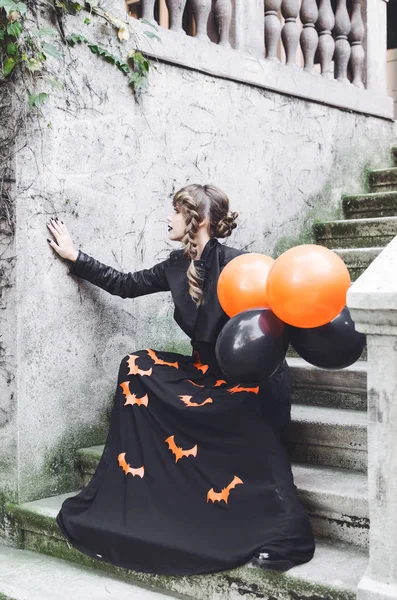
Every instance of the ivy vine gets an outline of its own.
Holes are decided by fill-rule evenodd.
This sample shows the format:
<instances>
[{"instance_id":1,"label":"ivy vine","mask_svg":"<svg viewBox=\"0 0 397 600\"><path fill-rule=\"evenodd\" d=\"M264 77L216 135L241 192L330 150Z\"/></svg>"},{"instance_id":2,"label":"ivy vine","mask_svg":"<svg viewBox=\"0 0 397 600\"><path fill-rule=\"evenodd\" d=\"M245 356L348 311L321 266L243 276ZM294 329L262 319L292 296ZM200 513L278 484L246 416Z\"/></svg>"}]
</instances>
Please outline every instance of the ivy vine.
<instances>
[{"instance_id":1,"label":"ivy vine","mask_svg":"<svg viewBox=\"0 0 397 600\"><path fill-rule=\"evenodd\" d=\"M89 0L83 4L70 0L51 0L51 5L56 14L59 25L59 31L49 27L30 29L26 18L29 13L28 5L19 0L0 0L0 81L10 78L18 71L25 76L29 106L38 109L49 97L49 88L62 88L63 84L58 77L52 74L47 67L48 57L62 61L64 54L62 46L66 44L72 47L78 44L85 44L94 55L119 69L128 79L128 83L135 92L146 89L151 63L142 52L134 48L125 53L124 57L117 57L108 50L81 34L64 35L62 19L65 14L76 16L83 11L90 14L82 21L88 26L92 17L105 19L117 32L118 41L122 43L128 40L130 35L129 25L118 18L111 15L100 7L98 0ZM154 30L148 30L143 33L151 39L155 38L162 42L156 32L157 28L153 23L140 19ZM46 91L42 91L44 82Z\"/></svg>"}]
</instances>

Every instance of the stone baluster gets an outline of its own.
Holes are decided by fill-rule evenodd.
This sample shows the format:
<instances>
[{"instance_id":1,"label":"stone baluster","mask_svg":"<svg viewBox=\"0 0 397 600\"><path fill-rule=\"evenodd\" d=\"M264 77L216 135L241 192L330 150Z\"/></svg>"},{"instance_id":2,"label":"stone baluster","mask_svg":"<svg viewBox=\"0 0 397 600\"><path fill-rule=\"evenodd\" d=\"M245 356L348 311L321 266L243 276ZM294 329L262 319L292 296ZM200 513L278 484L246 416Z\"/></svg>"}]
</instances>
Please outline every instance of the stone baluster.
<instances>
[{"instance_id":1,"label":"stone baluster","mask_svg":"<svg viewBox=\"0 0 397 600\"><path fill-rule=\"evenodd\" d=\"M196 24L196 33L195 37L198 39L207 40L208 42L208 35L207 30L208 20L212 7L212 0L191 0L191 3Z\"/></svg>"},{"instance_id":2,"label":"stone baluster","mask_svg":"<svg viewBox=\"0 0 397 600\"><path fill-rule=\"evenodd\" d=\"M289 65L296 66L296 53L299 42L300 32L296 20L299 14L299 0L283 0L281 7L282 14L285 20L281 35L286 55L286 64Z\"/></svg>"},{"instance_id":3,"label":"stone baluster","mask_svg":"<svg viewBox=\"0 0 397 600\"><path fill-rule=\"evenodd\" d=\"M319 33L318 52L321 68L321 74L327 78L333 78L332 61L334 52L335 44L332 34L333 26L334 28L335 19L330 0L320 0L319 13L317 24L317 28Z\"/></svg>"},{"instance_id":4,"label":"stone baluster","mask_svg":"<svg viewBox=\"0 0 397 600\"><path fill-rule=\"evenodd\" d=\"M273 61L278 62L277 52L281 31L281 23L277 12L280 10L282 0L265 0L265 38L266 58Z\"/></svg>"},{"instance_id":5,"label":"stone baluster","mask_svg":"<svg viewBox=\"0 0 397 600\"><path fill-rule=\"evenodd\" d=\"M366 69L365 73L366 77L366 88L374 90L376 93L387 96L387 78L385 54L387 46L387 16L386 12L387 6L387 0L366 0L362 7L365 26L365 41Z\"/></svg>"},{"instance_id":6,"label":"stone baluster","mask_svg":"<svg viewBox=\"0 0 397 600\"><path fill-rule=\"evenodd\" d=\"M368 405L368 495L370 526L369 537L369 560L368 567L358 585L357 600L397 600L397 452L396 447L397 423L397 291L395 274L397 270L397 238L396 236L352 286L347 292L347 302L356 330L367 334L367 383Z\"/></svg>"},{"instance_id":7,"label":"stone baluster","mask_svg":"<svg viewBox=\"0 0 397 600\"><path fill-rule=\"evenodd\" d=\"M214 7L214 13L216 21L219 34L219 45L226 46L230 46L230 31L232 19L233 8L231 0L215 0Z\"/></svg>"},{"instance_id":8,"label":"stone baluster","mask_svg":"<svg viewBox=\"0 0 397 600\"><path fill-rule=\"evenodd\" d=\"M187 0L166 0L166 4L169 12L169 16L170 30L179 33L185 33L182 26L182 22L184 10Z\"/></svg>"},{"instance_id":9,"label":"stone baluster","mask_svg":"<svg viewBox=\"0 0 397 600\"><path fill-rule=\"evenodd\" d=\"M235 10L235 23L233 35L235 47L242 53L247 53L260 58L264 58L264 45L265 41L264 20L264 0L234 0Z\"/></svg>"},{"instance_id":10,"label":"stone baluster","mask_svg":"<svg viewBox=\"0 0 397 600\"><path fill-rule=\"evenodd\" d=\"M304 70L311 72L314 70L314 59L318 44L318 35L315 26L318 16L318 10L316 0L302 0L302 3L300 12L300 16L303 26L300 38L300 42L304 60Z\"/></svg>"},{"instance_id":11,"label":"stone baluster","mask_svg":"<svg viewBox=\"0 0 397 600\"><path fill-rule=\"evenodd\" d=\"M362 43L364 32L364 25L361 10L361 0L352 0L352 6L351 29L349 38L351 43L351 59L350 64L353 78L352 83L359 88L364 88L363 80L363 76L365 52Z\"/></svg>"},{"instance_id":12,"label":"stone baluster","mask_svg":"<svg viewBox=\"0 0 397 600\"><path fill-rule=\"evenodd\" d=\"M348 36L350 32L350 20L346 4L346 0L337 0L337 6L335 14L335 26L334 28L335 44L334 60L335 64L335 78L342 83L349 83L347 76L347 70L351 52L350 44L348 40Z\"/></svg>"},{"instance_id":13,"label":"stone baluster","mask_svg":"<svg viewBox=\"0 0 397 600\"><path fill-rule=\"evenodd\" d=\"M154 10L155 0L143 0L142 5L142 18L150 22L154 22Z\"/></svg>"}]
</instances>

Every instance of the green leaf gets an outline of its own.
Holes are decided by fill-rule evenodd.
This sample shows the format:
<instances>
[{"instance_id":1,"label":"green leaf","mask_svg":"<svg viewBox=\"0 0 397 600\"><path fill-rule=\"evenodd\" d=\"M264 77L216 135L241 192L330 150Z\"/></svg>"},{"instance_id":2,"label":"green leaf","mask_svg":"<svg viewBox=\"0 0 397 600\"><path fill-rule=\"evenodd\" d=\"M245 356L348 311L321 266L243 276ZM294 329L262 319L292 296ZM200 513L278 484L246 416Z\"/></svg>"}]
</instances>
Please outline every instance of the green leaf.
<instances>
[{"instance_id":1,"label":"green leaf","mask_svg":"<svg viewBox=\"0 0 397 600\"><path fill-rule=\"evenodd\" d=\"M84 20L84 24L88 25L88 23L89 25L91 21L88 17Z\"/></svg>"},{"instance_id":2,"label":"green leaf","mask_svg":"<svg viewBox=\"0 0 397 600\"><path fill-rule=\"evenodd\" d=\"M127 75L130 73L130 69L128 65L129 64L124 63L120 61L116 61L116 65L123 74Z\"/></svg>"},{"instance_id":3,"label":"green leaf","mask_svg":"<svg viewBox=\"0 0 397 600\"><path fill-rule=\"evenodd\" d=\"M21 15L24 15L27 11L27 6L25 3L21 2L17 2L16 5L16 10L18 10Z\"/></svg>"},{"instance_id":4,"label":"green leaf","mask_svg":"<svg viewBox=\"0 0 397 600\"><path fill-rule=\"evenodd\" d=\"M57 79L54 77L45 76L44 78L43 76L43 80L47 82L53 89L60 90L64 89L64 85Z\"/></svg>"},{"instance_id":5,"label":"green leaf","mask_svg":"<svg viewBox=\"0 0 397 600\"><path fill-rule=\"evenodd\" d=\"M38 72L42 70L43 69L43 65L41 61L36 59L37 58L31 58L27 60L26 68L31 72Z\"/></svg>"},{"instance_id":6,"label":"green leaf","mask_svg":"<svg viewBox=\"0 0 397 600\"><path fill-rule=\"evenodd\" d=\"M136 72L135 72L130 76L129 81L130 86L131 84L135 86L135 85L143 79L143 77L140 73Z\"/></svg>"},{"instance_id":7,"label":"green leaf","mask_svg":"<svg viewBox=\"0 0 397 600\"><path fill-rule=\"evenodd\" d=\"M63 57L62 53L54 46L53 45L43 41L42 46L43 50L45 54L53 57L59 60Z\"/></svg>"},{"instance_id":8,"label":"green leaf","mask_svg":"<svg viewBox=\"0 0 397 600\"><path fill-rule=\"evenodd\" d=\"M16 21L13 23L8 23L7 28L7 34L13 37L18 38L18 37L22 31L22 26L20 22Z\"/></svg>"},{"instance_id":9,"label":"green leaf","mask_svg":"<svg viewBox=\"0 0 397 600\"><path fill-rule=\"evenodd\" d=\"M57 31L54 29L50 27L43 27L45 28L36 29L31 32L33 36L38 37L51 37L57 35Z\"/></svg>"},{"instance_id":10,"label":"green leaf","mask_svg":"<svg viewBox=\"0 0 397 600\"><path fill-rule=\"evenodd\" d=\"M9 57L6 61L3 68L3 75L6 76L7 76L12 72L16 65L17 64L15 59L13 57Z\"/></svg>"},{"instance_id":11,"label":"green leaf","mask_svg":"<svg viewBox=\"0 0 397 600\"><path fill-rule=\"evenodd\" d=\"M13 0L0 0L0 8L4 8L7 14L8 14L13 11L16 11L23 15L25 14L27 10L27 6L25 3L21 2L16 2Z\"/></svg>"},{"instance_id":12,"label":"green leaf","mask_svg":"<svg viewBox=\"0 0 397 600\"><path fill-rule=\"evenodd\" d=\"M92 43L87 42L88 44L89 49L95 54L98 54L99 56L99 47L96 45Z\"/></svg>"},{"instance_id":13,"label":"green leaf","mask_svg":"<svg viewBox=\"0 0 397 600\"><path fill-rule=\"evenodd\" d=\"M142 77L142 78L138 80L136 84L134 86L134 91L140 90L144 90L148 88L148 82L146 77Z\"/></svg>"},{"instance_id":14,"label":"green leaf","mask_svg":"<svg viewBox=\"0 0 397 600\"><path fill-rule=\"evenodd\" d=\"M80 3L76 2L72 2L71 0L65 0L63 1L59 0L55 0L55 6L62 9L65 12L72 15L76 15L76 13L82 11L83 7Z\"/></svg>"},{"instance_id":15,"label":"green leaf","mask_svg":"<svg viewBox=\"0 0 397 600\"><path fill-rule=\"evenodd\" d=\"M142 72L148 73L150 68L150 64L149 60L144 57L141 52L136 52L134 53L129 53L129 55L128 55L133 62L135 69Z\"/></svg>"},{"instance_id":16,"label":"green leaf","mask_svg":"<svg viewBox=\"0 0 397 600\"><path fill-rule=\"evenodd\" d=\"M73 46L77 43L88 43L88 41L85 37L80 34L70 34L72 35L67 36L66 40L69 44L69 45Z\"/></svg>"},{"instance_id":17,"label":"green leaf","mask_svg":"<svg viewBox=\"0 0 397 600\"><path fill-rule=\"evenodd\" d=\"M115 58L111 55L105 55L104 58L105 61L111 64L115 64Z\"/></svg>"},{"instance_id":18,"label":"green leaf","mask_svg":"<svg viewBox=\"0 0 397 600\"><path fill-rule=\"evenodd\" d=\"M18 52L18 47L17 45L13 43L9 43L7 46L7 55L10 56L15 56Z\"/></svg>"},{"instance_id":19,"label":"green leaf","mask_svg":"<svg viewBox=\"0 0 397 600\"><path fill-rule=\"evenodd\" d=\"M32 107L38 108L39 107L48 99L49 95L50 94L44 93L40 93L38 94L33 94L29 96L29 105Z\"/></svg>"},{"instance_id":20,"label":"green leaf","mask_svg":"<svg viewBox=\"0 0 397 600\"><path fill-rule=\"evenodd\" d=\"M161 43L163 43L160 37L156 34L152 32L148 31L144 31L144 34L150 39L155 39Z\"/></svg>"},{"instance_id":21,"label":"green leaf","mask_svg":"<svg viewBox=\"0 0 397 600\"><path fill-rule=\"evenodd\" d=\"M156 24L145 19L141 18L142 19L139 19L142 23L151 27L157 31L158 31L158 28Z\"/></svg>"},{"instance_id":22,"label":"green leaf","mask_svg":"<svg viewBox=\"0 0 397 600\"><path fill-rule=\"evenodd\" d=\"M18 10L17 5L13 0L0 0L0 8L4 8L7 14L15 10Z\"/></svg>"}]
</instances>

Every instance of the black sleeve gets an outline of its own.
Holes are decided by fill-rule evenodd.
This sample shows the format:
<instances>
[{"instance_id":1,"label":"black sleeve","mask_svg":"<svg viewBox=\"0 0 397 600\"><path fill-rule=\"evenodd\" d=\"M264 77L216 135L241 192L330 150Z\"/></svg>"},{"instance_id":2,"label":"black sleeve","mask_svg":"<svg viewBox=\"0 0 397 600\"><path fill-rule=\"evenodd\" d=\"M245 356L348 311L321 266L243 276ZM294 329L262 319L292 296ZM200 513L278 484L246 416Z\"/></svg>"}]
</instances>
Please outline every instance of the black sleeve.
<instances>
[{"instance_id":1,"label":"black sleeve","mask_svg":"<svg viewBox=\"0 0 397 600\"><path fill-rule=\"evenodd\" d=\"M167 280L165 271L170 259L161 262L149 269L140 270L133 273L123 273L113 268L102 263L83 252L79 249L77 260L73 262L68 272L84 279L103 289L113 295L119 296L123 298L132 298L157 292L164 291L169 291L169 285Z\"/></svg>"}]
</instances>

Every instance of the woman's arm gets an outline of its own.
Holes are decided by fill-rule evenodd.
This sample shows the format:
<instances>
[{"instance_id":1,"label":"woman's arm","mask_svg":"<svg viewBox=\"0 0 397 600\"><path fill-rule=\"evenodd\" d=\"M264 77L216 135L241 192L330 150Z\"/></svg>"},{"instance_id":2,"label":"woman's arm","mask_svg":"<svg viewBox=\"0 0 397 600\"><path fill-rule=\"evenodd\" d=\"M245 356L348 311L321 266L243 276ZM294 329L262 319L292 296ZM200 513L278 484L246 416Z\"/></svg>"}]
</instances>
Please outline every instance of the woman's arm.
<instances>
[{"instance_id":1,"label":"woman's arm","mask_svg":"<svg viewBox=\"0 0 397 600\"><path fill-rule=\"evenodd\" d=\"M69 270L70 274L76 275L92 283L113 295L119 296L123 298L131 298L162 291L168 291L169 287L165 272L169 259L159 263L149 269L140 270L135 272L123 273L107 265L102 263L80 250L79 249L77 259L72 264Z\"/></svg>"},{"instance_id":2,"label":"woman's arm","mask_svg":"<svg viewBox=\"0 0 397 600\"><path fill-rule=\"evenodd\" d=\"M56 240L48 240L49 244L58 254L72 263L68 272L87 280L110 293L125 298L131 298L162 291L168 291L169 287L166 275L166 268L170 259L159 263L150 269L146 269L132 273L123 273L109 266L102 263L80 250L76 250L65 224L59 220L52 219L47 225Z\"/></svg>"}]
</instances>

